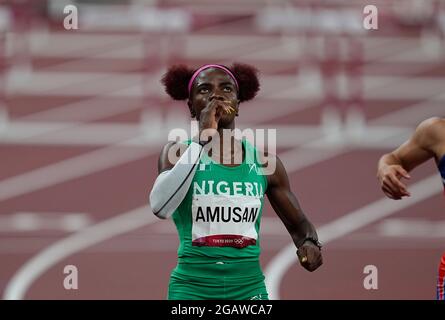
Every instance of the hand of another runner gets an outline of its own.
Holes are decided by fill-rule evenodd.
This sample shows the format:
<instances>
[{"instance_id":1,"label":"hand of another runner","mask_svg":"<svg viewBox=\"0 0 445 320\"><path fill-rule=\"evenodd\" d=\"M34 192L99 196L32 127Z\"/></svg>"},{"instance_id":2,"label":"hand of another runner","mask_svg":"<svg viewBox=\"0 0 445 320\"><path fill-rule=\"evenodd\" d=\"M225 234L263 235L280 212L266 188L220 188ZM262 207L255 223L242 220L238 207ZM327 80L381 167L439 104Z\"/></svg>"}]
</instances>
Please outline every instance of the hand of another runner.
<instances>
[{"instance_id":1,"label":"hand of another runner","mask_svg":"<svg viewBox=\"0 0 445 320\"><path fill-rule=\"evenodd\" d=\"M306 241L298 248L297 253L300 263L305 269L311 272L315 270L321 266L323 262L322 259L321 249L311 241Z\"/></svg>"},{"instance_id":2,"label":"hand of another runner","mask_svg":"<svg viewBox=\"0 0 445 320\"><path fill-rule=\"evenodd\" d=\"M401 165L388 165L381 168L377 173L377 177L380 182L381 188L385 195L390 198L395 200L399 200L406 196L411 196L407 189L406 185L401 182L401 178L411 179L408 173Z\"/></svg>"}]
</instances>

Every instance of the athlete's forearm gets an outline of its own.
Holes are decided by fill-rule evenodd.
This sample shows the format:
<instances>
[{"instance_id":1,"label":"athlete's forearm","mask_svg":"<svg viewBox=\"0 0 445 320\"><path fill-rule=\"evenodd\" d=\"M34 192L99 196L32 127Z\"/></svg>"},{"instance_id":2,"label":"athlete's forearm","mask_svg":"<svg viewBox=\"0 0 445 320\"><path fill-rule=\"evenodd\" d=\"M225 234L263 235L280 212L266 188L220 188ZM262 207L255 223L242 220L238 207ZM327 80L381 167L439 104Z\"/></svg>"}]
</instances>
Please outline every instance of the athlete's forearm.
<instances>
[{"instance_id":1,"label":"athlete's forearm","mask_svg":"<svg viewBox=\"0 0 445 320\"><path fill-rule=\"evenodd\" d=\"M403 167L403 164L401 160L393 153L387 153L380 158L378 164L378 169L379 171L383 169L388 166L393 165L399 165Z\"/></svg>"},{"instance_id":2,"label":"athlete's forearm","mask_svg":"<svg viewBox=\"0 0 445 320\"><path fill-rule=\"evenodd\" d=\"M297 248L298 248L307 240L309 240L315 243L318 243L318 235L315 228L311 222L304 216L297 225L293 227L290 233L294 243Z\"/></svg>"},{"instance_id":3,"label":"athlete's forearm","mask_svg":"<svg viewBox=\"0 0 445 320\"><path fill-rule=\"evenodd\" d=\"M150 193L149 199L152 210L155 215L162 219L170 217L185 197L187 193L192 181L197 168L198 163L203 151L203 147L197 143L192 142L177 162L172 169L160 173L156 180Z\"/></svg>"}]
</instances>

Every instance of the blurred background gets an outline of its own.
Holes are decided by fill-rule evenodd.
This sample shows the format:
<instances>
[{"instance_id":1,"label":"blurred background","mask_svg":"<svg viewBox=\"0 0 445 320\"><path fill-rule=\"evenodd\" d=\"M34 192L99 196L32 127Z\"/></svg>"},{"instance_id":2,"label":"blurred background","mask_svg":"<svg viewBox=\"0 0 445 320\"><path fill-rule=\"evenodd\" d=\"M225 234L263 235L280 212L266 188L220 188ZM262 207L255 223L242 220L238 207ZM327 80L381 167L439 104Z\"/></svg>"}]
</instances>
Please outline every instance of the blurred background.
<instances>
[{"instance_id":1,"label":"blurred background","mask_svg":"<svg viewBox=\"0 0 445 320\"><path fill-rule=\"evenodd\" d=\"M415 170L408 185L413 197L399 201L386 200L375 177L378 158L406 140L421 121L433 116L445 117L445 0L380 0L371 2L359 0L299 1L233 0L220 3L203 0L71 0L0 0L0 291L3 299L166 299L169 274L176 264L177 235L173 223L156 219L148 206L148 194L157 174L157 158L172 128L190 129L190 114L184 102L174 102L165 94L159 81L169 65L183 63L195 68L207 63L249 63L260 71L261 90L256 99L241 105L237 127L277 129L278 154L286 166L293 190L309 218L317 227L323 245L324 265L313 274L299 268L289 234L268 204L263 211L261 260L272 299L435 299L438 265L445 246L445 207L440 177L433 159ZM378 30L365 30L363 22L369 14L364 8L372 3L378 10ZM78 289L65 290L66 265L77 267ZM367 265L378 269L378 287L369 290L364 287Z\"/></svg>"}]
</instances>

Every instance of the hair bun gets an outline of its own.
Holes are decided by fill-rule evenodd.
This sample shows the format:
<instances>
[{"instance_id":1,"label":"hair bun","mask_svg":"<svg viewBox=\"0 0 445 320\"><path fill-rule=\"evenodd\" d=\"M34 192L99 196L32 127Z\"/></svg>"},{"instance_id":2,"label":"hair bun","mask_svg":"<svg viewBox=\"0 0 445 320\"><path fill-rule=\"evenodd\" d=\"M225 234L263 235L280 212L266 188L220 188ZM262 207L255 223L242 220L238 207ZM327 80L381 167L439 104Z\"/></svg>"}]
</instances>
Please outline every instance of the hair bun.
<instances>
[{"instance_id":1,"label":"hair bun","mask_svg":"<svg viewBox=\"0 0 445 320\"><path fill-rule=\"evenodd\" d=\"M172 65L167 71L162 78L161 82L165 86L165 90L167 94L175 100L184 100L189 97L188 90L188 83L191 78L193 74L193 70L184 65Z\"/></svg>"},{"instance_id":2,"label":"hair bun","mask_svg":"<svg viewBox=\"0 0 445 320\"><path fill-rule=\"evenodd\" d=\"M238 63L234 63L232 67L230 68L233 73L238 81L239 89L238 97L241 102L247 101L253 99L256 95L260 88L258 76L258 71L255 67L245 64Z\"/></svg>"}]
</instances>

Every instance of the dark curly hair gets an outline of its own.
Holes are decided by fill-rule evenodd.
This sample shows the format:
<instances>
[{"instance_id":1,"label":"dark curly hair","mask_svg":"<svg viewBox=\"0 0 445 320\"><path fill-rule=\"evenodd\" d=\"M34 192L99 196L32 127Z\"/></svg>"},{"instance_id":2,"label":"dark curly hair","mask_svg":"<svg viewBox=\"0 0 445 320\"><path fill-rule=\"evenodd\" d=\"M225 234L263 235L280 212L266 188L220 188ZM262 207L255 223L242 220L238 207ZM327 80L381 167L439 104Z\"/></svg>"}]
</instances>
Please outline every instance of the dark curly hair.
<instances>
[{"instance_id":1,"label":"dark curly hair","mask_svg":"<svg viewBox=\"0 0 445 320\"><path fill-rule=\"evenodd\" d=\"M161 81L165 88L166 93L175 100L184 100L189 99L188 84L194 73L197 69L193 70L184 65L172 65L163 76ZM241 102L247 101L253 99L256 95L260 88L258 76L258 70L254 67L246 64L234 63L230 68L226 67L228 69L232 72L236 79L239 87L238 98Z\"/></svg>"}]
</instances>

